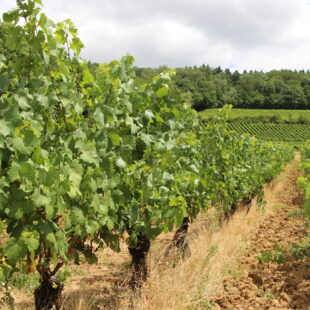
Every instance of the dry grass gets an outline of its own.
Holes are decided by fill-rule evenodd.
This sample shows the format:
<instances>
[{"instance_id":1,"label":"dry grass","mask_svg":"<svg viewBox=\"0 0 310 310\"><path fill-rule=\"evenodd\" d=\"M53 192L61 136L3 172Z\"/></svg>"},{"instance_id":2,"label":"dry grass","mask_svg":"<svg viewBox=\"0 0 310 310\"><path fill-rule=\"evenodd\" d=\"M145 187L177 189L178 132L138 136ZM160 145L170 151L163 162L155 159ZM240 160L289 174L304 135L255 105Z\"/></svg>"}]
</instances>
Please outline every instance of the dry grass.
<instances>
[{"instance_id":1,"label":"dry grass","mask_svg":"<svg viewBox=\"0 0 310 310\"><path fill-rule=\"evenodd\" d=\"M181 261L172 268L171 264L163 267L157 264L154 254L150 257L152 270L151 275L143 290L142 296L135 305L135 309L139 310L146 309L152 310L165 309L169 310L194 309L206 308L208 300L212 292L216 290L226 272L229 272L229 267L235 265L238 257L247 244L244 235L250 230L249 226L249 217L255 220L257 211L252 212L245 218L245 211L237 213L232 220L219 231L213 231L203 227L199 228L199 220L195 227L195 232L190 235L190 243L192 255L185 261Z\"/></svg>"}]
</instances>

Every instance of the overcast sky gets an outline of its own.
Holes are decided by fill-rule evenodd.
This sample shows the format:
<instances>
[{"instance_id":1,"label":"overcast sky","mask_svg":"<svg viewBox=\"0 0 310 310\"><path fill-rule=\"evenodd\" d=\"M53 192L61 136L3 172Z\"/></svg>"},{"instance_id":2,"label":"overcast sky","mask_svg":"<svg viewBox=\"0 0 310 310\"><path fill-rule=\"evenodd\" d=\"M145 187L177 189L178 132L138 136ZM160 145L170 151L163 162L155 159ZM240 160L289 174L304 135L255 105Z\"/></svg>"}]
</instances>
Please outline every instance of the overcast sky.
<instances>
[{"instance_id":1,"label":"overcast sky","mask_svg":"<svg viewBox=\"0 0 310 310\"><path fill-rule=\"evenodd\" d=\"M80 37L85 45L82 55L86 59L98 62L108 62L114 59L119 59L122 55L129 53L136 57L136 65L153 67L164 65L171 67L189 66L206 64L239 70L248 69L267 70L284 68L295 69L310 69L310 0L304 0L85 0L43 0L44 6L43 10L53 21L60 21L69 18L73 21L79 30ZM15 0L0 0L0 14L16 5Z\"/></svg>"}]
</instances>

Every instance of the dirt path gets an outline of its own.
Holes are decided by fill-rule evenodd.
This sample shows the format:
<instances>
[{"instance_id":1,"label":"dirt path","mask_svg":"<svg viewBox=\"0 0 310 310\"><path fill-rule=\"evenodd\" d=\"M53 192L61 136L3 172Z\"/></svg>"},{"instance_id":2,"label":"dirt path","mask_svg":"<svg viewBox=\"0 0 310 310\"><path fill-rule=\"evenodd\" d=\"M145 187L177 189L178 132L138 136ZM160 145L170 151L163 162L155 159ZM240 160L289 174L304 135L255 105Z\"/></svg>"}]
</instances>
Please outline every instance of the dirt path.
<instances>
[{"instance_id":1,"label":"dirt path","mask_svg":"<svg viewBox=\"0 0 310 310\"><path fill-rule=\"evenodd\" d=\"M268 263L262 263L255 257L266 251L272 251L276 245L282 248L286 248L289 244L299 242L305 239L308 232L305 225L305 220L297 214L302 204L302 194L296 185L296 180L300 173L294 169L287 178L284 184L281 193L274 199L278 206L274 213L267 217L259 226L250 239L250 244L246 252L240 259L241 268L245 270L245 275L238 277L229 276L224 281L222 291L214 300L217 305L214 309L218 308L222 309L249 310L275 309L273 310L296 309L310 309L310 259L296 260L289 258L284 264Z\"/></svg>"}]
</instances>

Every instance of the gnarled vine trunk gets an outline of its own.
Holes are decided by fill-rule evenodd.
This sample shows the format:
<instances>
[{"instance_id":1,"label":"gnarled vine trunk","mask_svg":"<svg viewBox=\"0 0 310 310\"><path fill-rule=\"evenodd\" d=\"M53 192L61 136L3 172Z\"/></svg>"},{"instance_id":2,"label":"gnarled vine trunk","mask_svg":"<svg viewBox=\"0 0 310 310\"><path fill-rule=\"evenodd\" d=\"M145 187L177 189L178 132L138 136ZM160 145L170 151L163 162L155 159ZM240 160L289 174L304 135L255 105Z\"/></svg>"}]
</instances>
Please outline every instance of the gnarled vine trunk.
<instances>
[{"instance_id":1,"label":"gnarled vine trunk","mask_svg":"<svg viewBox=\"0 0 310 310\"><path fill-rule=\"evenodd\" d=\"M246 213L247 215L252 205L254 199L254 195L252 195L249 197L244 199L242 202L236 203L233 205L232 205L230 209L224 213L224 220L228 220L229 221L234 214L235 214L238 209L246 207Z\"/></svg>"},{"instance_id":2,"label":"gnarled vine trunk","mask_svg":"<svg viewBox=\"0 0 310 310\"><path fill-rule=\"evenodd\" d=\"M146 258L150 248L150 240L143 235L144 234L139 234L138 237L137 245L134 247L129 247L129 251L131 255L132 259L133 272L132 275L131 279L129 283L130 287L134 290L140 289L143 283L147 278L148 274L148 271L146 259Z\"/></svg>"},{"instance_id":3,"label":"gnarled vine trunk","mask_svg":"<svg viewBox=\"0 0 310 310\"><path fill-rule=\"evenodd\" d=\"M53 273L48 272L48 271L42 269L38 270L41 276L40 283L39 287L35 289L34 295L35 301L35 310L60 310L62 302L62 292L64 288L64 285L58 282Z\"/></svg>"},{"instance_id":4,"label":"gnarled vine trunk","mask_svg":"<svg viewBox=\"0 0 310 310\"><path fill-rule=\"evenodd\" d=\"M190 222L189 217L184 217L183 222L180 227L179 227L175 233L171 243L165 252L165 257L167 257L170 253L173 247L176 246L178 249L180 253L182 259L185 259L191 255L191 253L189 245L187 238L189 223Z\"/></svg>"}]
</instances>

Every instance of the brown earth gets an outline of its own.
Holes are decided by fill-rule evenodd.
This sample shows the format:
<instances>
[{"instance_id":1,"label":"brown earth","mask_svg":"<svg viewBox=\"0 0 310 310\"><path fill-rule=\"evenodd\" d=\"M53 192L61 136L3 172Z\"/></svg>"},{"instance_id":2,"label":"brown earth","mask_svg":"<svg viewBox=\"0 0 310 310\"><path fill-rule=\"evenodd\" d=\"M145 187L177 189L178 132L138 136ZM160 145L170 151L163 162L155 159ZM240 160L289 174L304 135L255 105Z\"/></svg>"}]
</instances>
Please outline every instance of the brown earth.
<instances>
[{"instance_id":1,"label":"brown earth","mask_svg":"<svg viewBox=\"0 0 310 310\"><path fill-rule=\"evenodd\" d=\"M296 179L301 173L297 171L293 171L288 177L279 196L275 199L280 206L275 212L266 218L253 233L253 237L249 239L250 245L245 254L240 259L240 263L246 274L240 277L229 276L224 280L222 291L214 300L217 304L214 308L226 309L269 310L299 309L302 310L310 309L310 261L309 257L302 260L297 260L287 255L285 263L279 264L273 262L267 263L260 262L256 257L267 251L274 251L275 246L288 249L290 244L302 241L306 238L308 232L303 217L297 215L303 200L303 195L296 185Z\"/></svg>"}]
</instances>

